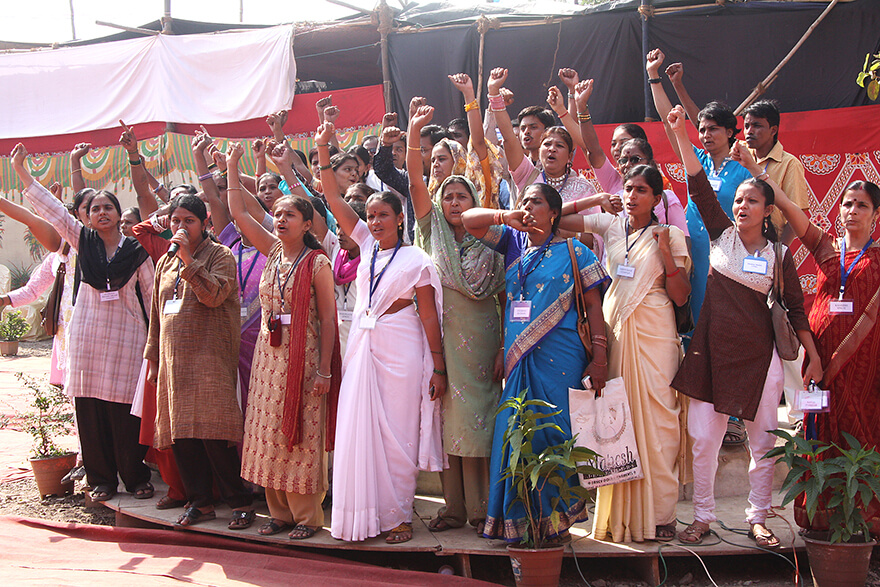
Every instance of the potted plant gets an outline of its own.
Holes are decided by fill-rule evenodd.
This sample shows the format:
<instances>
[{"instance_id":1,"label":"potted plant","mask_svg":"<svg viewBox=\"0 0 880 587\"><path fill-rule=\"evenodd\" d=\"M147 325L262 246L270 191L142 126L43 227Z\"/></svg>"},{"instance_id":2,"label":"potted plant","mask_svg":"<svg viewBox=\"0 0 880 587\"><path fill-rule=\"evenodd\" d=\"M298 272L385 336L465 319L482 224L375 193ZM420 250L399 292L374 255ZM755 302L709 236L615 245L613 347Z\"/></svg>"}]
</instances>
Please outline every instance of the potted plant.
<instances>
[{"instance_id":1,"label":"potted plant","mask_svg":"<svg viewBox=\"0 0 880 587\"><path fill-rule=\"evenodd\" d=\"M821 505L827 513L828 529L824 531L803 531L802 536L806 545L814 582L817 587L840 586L863 586L866 581L872 550L877 541L872 539L864 508L874 500L880 500L880 454L873 448L863 448L855 438L846 432L842 433L849 447L844 448L836 444L801 438L780 429L772 432L786 443L769 451L764 458L777 458L777 462L784 462L790 469L781 489L787 492L781 504L785 505L803 495L808 520L812 523ZM822 454L833 449L829 456Z\"/></svg>"},{"instance_id":2,"label":"potted plant","mask_svg":"<svg viewBox=\"0 0 880 587\"><path fill-rule=\"evenodd\" d=\"M550 541L550 537L559 534L560 514L573 499L588 499L589 491L578 484L570 487L568 480L578 474L593 475L601 472L586 463L598 456L593 450L576 446L577 436L557 444L548 446L537 452L534 447L535 433L543 429L553 428L562 432L557 424L541 421L562 413L555 406L542 400L526 400L526 390L517 397L508 399L500 405L497 414L501 414L506 408L511 410L503 436L503 448L509 456L502 471L502 480L509 480L515 493L512 503L520 502L526 513L528 524L520 543L507 546L517 585L558 585L564 546ZM559 495L550 499L551 512L542 511L541 492L550 487L557 489ZM540 521L549 516L550 526L542 525ZM536 411L532 408L543 408L545 412Z\"/></svg>"},{"instance_id":3,"label":"potted plant","mask_svg":"<svg viewBox=\"0 0 880 587\"><path fill-rule=\"evenodd\" d=\"M33 438L32 457L28 460L31 464L40 495L44 498L50 495L62 495L73 492L74 482L61 483L62 477L76 465L76 453L64 449L57 444L55 438L57 434L66 432L73 419L70 401L60 388L39 381L22 373L16 373L16 377L32 392L31 405L33 411L25 415L26 428Z\"/></svg>"},{"instance_id":4,"label":"potted plant","mask_svg":"<svg viewBox=\"0 0 880 587\"><path fill-rule=\"evenodd\" d=\"M19 310L13 310L5 313L0 321L0 353L4 356L17 356L19 340L30 328L29 324L23 319Z\"/></svg>"}]
</instances>

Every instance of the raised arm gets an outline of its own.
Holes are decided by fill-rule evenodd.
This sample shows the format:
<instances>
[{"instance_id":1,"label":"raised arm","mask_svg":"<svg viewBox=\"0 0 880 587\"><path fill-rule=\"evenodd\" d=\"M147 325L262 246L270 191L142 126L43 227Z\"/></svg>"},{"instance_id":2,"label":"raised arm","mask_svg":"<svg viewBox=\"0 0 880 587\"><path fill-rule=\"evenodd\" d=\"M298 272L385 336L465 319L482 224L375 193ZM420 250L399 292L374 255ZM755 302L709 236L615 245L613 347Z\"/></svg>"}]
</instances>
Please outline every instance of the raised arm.
<instances>
[{"instance_id":1,"label":"raised arm","mask_svg":"<svg viewBox=\"0 0 880 587\"><path fill-rule=\"evenodd\" d=\"M463 97L470 136L470 143L479 160L482 161L488 157L488 151L481 121L481 112L479 103L476 99L473 83L468 75L464 73L453 74L448 76L453 85L461 92Z\"/></svg>"},{"instance_id":2,"label":"raised arm","mask_svg":"<svg viewBox=\"0 0 880 587\"><path fill-rule=\"evenodd\" d=\"M525 224L527 213L523 210L495 210L484 208L471 208L463 212L461 216L462 222L465 228L470 234L479 239L484 237L488 231L488 228L495 225L507 225L515 229L522 231L528 230L528 226Z\"/></svg>"},{"instance_id":3,"label":"raised arm","mask_svg":"<svg viewBox=\"0 0 880 587\"><path fill-rule=\"evenodd\" d=\"M298 158L286 141L278 145L272 140L269 145L272 148L268 151L270 157L281 172L288 185L292 194L296 194L311 200L313 197L302 184L299 179L293 171L293 161ZM313 216L312 227L312 231L320 243L325 238L328 228L324 218L317 211Z\"/></svg>"},{"instance_id":4,"label":"raised arm","mask_svg":"<svg viewBox=\"0 0 880 587\"><path fill-rule=\"evenodd\" d=\"M782 189L756 161L745 144L740 141L736 141L731 149L731 159L737 161L751 173L752 177L763 180L773 187L775 204L783 214L797 237L802 240L812 224L807 214L797 204L790 200Z\"/></svg>"},{"instance_id":5,"label":"raised arm","mask_svg":"<svg viewBox=\"0 0 880 587\"><path fill-rule=\"evenodd\" d=\"M248 212L243 199L243 190L239 176L239 162L244 150L240 143L230 144L227 155L228 185L227 189L229 210L240 231L261 253L268 256L278 239L275 235L269 232Z\"/></svg>"},{"instance_id":6,"label":"raised arm","mask_svg":"<svg viewBox=\"0 0 880 587\"><path fill-rule=\"evenodd\" d=\"M62 238L53 226L48 222L28 209L0 196L0 213L1 213L16 221L26 225L32 234L42 246L50 252L58 251L62 243Z\"/></svg>"},{"instance_id":7,"label":"raised arm","mask_svg":"<svg viewBox=\"0 0 880 587\"><path fill-rule=\"evenodd\" d=\"M676 138L668 124L667 117L672 107L671 103L660 80L660 68L665 58L664 53L659 49L654 49L647 54L646 59L646 70L649 80L654 103L656 109L663 124L665 132L672 148L678 158L681 159L678 149L678 143Z\"/></svg>"},{"instance_id":8,"label":"raised arm","mask_svg":"<svg viewBox=\"0 0 880 587\"><path fill-rule=\"evenodd\" d=\"M359 220L357 213L345 202L339 190L335 175L330 164L329 148L331 136L335 135L335 129L332 123L324 123L317 129L315 140L319 159L320 177L324 190L324 196L339 226L344 230L346 234L351 235L356 227Z\"/></svg>"},{"instance_id":9,"label":"raised arm","mask_svg":"<svg viewBox=\"0 0 880 587\"><path fill-rule=\"evenodd\" d=\"M697 176L703 169L702 165L694 152L692 144L687 134L685 123L685 114L684 109L680 106L676 106L667 113L666 123L672 131L677 145L677 154L684 165L688 176Z\"/></svg>"},{"instance_id":10,"label":"raised arm","mask_svg":"<svg viewBox=\"0 0 880 587\"><path fill-rule=\"evenodd\" d=\"M548 93L546 101L562 122L565 128L572 137L575 145L585 149L578 124L575 121L566 107L559 89L555 86L551 86L548 90Z\"/></svg>"},{"instance_id":11,"label":"raised arm","mask_svg":"<svg viewBox=\"0 0 880 587\"><path fill-rule=\"evenodd\" d=\"M91 148L91 143L78 143L71 152L70 157L70 180L74 193L77 193L86 187L82 173L81 162L82 158L86 155Z\"/></svg>"},{"instance_id":12,"label":"raised arm","mask_svg":"<svg viewBox=\"0 0 880 587\"><path fill-rule=\"evenodd\" d=\"M504 140L504 148L510 170L515 170L520 166L525 156L522 146L515 134L510 118L504 105L500 90L507 78L509 70L502 68L496 68L491 71L487 85L490 108L495 114L495 120Z\"/></svg>"},{"instance_id":13,"label":"raised arm","mask_svg":"<svg viewBox=\"0 0 880 587\"><path fill-rule=\"evenodd\" d=\"M590 164L594 169L598 169L605 165L607 158L601 146L593 124L589 110L588 103L593 90L593 79L580 81L576 86L575 91L575 100L577 107L579 126L583 142Z\"/></svg>"},{"instance_id":14,"label":"raised arm","mask_svg":"<svg viewBox=\"0 0 880 587\"><path fill-rule=\"evenodd\" d=\"M422 159L420 149L408 146L406 158L406 163L409 179L409 190L416 219L420 219L428 215L432 209L431 197L422 175ZM433 117L434 108L430 106L422 106L416 111L409 124L410 133L417 136L423 127L430 123Z\"/></svg>"},{"instance_id":15,"label":"raised arm","mask_svg":"<svg viewBox=\"0 0 880 587\"><path fill-rule=\"evenodd\" d=\"M192 152L196 171L202 191L211 212L211 217L215 234L220 234L231 221L227 207L222 200L212 173L209 171L206 156L207 149L211 142L210 137L203 133L197 132L192 142Z\"/></svg>"},{"instance_id":16,"label":"raised arm","mask_svg":"<svg viewBox=\"0 0 880 587\"><path fill-rule=\"evenodd\" d=\"M266 122L272 133L274 140L278 142L285 142L286 138L284 134L283 127L287 120L289 114L284 110L277 111L279 112L272 113L267 116Z\"/></svg>"},{"instance_id":17,"label":"raised arm","mask_svg":"<svg viewBox=\"0 0 880 587\"><path fill-rule=\"evenodd\" d=\"M267 156L266 142L261 139L258 139L252 142L252 149L255 160L255 176L258 180L267 171L266 164L266 154Z\"/></svg>"},{"instance_id":18,"label":"raised arm","mask_svg":"<svg viewBox=\"0 0 880 587\"><path fill-rule=\"evenodd\" d=\"M120 120L122 131L119 142L126 149L130 166L130 177L137 196L137 201L142 217L148 216L158 208L155 198L151 192L148 174L145 168L145 163L139 152L137 140L134 134L133 129Z\"/></svg>"},{"instance_id":19,"label":"raised arm","mask_svg":"<svg viewBox=\"0 0 880 587\"><path fill-rule=\"evenodd\" d=\"M673 63L666 68L666 73L677 95L679 100L692 124L698 126L698 117L700 109L689 95L683 83L683 75L684 69L682 63Z\"/></svg>"},{"instance_id":20,"label":"raised arm","mask_svg":"<svg viewBox=\"0 0 880 587\"><path fill-rule=\"evenodd\" d=\"M577 71L571 68L561 68L558 73L560 79L566 87L568 91L567 111L569 116L564 119L560 117L566 129L571 135L575 143L585 149L579 125L576 121L578 112L577 104L575 98L575 93L576 87L579 82L579 77Z\"/></svg>"},{"instance_id":21,"label":"raised arm","mask_svg":"<svg viewBox=\"0 0 880 587\"><path fill-rule=\"evenodd\" d=\"M24 193L38 214L51 224L63 240L67 241L73 248L77 250L82 225L70 214L65 206L43 186L33 178L25 166L25 160L28 154L26 149L22 143L17 143L10 155L13 169L24 186Z\"/></svg>"},{"instance_id":22,"label":"raised arm","mask_svg":"<svg viewBox=\"0 0 880 587\"><path fill-rule=\"evenodd\" d=\"M618 195L603 193L599 193L593 195L564 203L562 209L562 215L580 214L580 212L596 206L601 206L604 211L614 215L620 213L623 209L622 198Z\"/></svg>"}]
</instances>

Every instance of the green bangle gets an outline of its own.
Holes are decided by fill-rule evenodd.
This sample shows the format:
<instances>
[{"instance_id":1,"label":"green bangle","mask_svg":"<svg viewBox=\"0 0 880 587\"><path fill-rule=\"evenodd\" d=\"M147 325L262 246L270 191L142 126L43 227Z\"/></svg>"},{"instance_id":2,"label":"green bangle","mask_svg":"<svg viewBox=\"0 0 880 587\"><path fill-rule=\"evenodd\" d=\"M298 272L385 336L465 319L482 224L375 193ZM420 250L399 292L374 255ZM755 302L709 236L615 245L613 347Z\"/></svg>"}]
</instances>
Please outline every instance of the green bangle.
<instances>
[{"instance_id":1,"label":"green bangle","mask_svg":"<svg viewBox=\"0 0 880 587\"><path fill-rule=\"evenodd\" d=\"M433 370L434 374L440 375L445 377L447 375L447 371L434 368Z\"/></svg>"}]
</instances>

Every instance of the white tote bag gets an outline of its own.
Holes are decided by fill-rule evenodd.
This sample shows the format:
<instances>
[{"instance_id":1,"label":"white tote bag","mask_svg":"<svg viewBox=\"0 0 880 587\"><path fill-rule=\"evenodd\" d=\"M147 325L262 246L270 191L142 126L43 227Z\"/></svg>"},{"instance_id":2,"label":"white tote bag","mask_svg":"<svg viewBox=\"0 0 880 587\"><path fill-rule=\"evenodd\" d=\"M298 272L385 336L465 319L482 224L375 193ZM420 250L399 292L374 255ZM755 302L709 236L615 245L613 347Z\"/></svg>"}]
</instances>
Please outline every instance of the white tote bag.
<instances>
[{"instance_id":1,"label":"white tote bag","mask_svg":"<svg viewBox=\"0 0 880 587\"><path fill-rule=\"evenodd\" d=\"M622 377L607 381L600 397L596 397L593 389L586 390L569 388L569 406L571 418L572 434L578 434L577 446L587 447L600 455L588 464L602 471L602 474L586 476L581 475L581 485L587 489L640 479L643 475L634 433L630 408Z\"/></svg>"}]
</instances>

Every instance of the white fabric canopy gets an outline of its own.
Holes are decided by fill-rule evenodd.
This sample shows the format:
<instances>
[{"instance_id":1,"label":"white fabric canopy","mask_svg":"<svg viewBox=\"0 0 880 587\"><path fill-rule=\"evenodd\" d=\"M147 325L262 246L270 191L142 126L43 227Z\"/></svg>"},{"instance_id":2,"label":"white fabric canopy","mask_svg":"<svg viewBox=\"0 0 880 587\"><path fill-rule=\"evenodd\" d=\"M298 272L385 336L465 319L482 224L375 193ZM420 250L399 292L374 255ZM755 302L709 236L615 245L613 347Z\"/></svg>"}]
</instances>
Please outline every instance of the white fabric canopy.
<instances>
[{"instance_id":1,"label":"white fabric canopy","mask_svg":"<svg viewBox=\"0 0 880 587\"><path fill-rule=\"evenodd\" d=\"M296 70L292 46L293 26L280 26L265 29L179 36L165 35L52 50L0 55L0 138L20 138L81 132L115 127L121 118L129 124L157 121L202 124L219 124L254 118L291 106L295 90Z\"/></svg>"}]
</instances>

